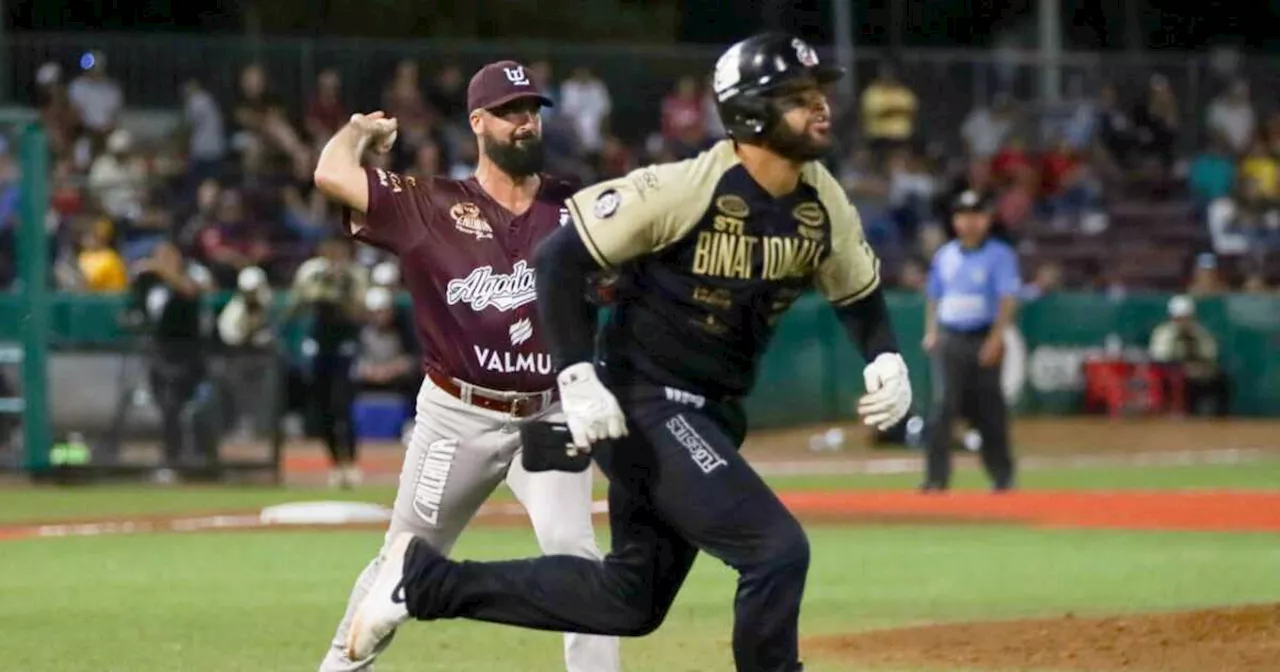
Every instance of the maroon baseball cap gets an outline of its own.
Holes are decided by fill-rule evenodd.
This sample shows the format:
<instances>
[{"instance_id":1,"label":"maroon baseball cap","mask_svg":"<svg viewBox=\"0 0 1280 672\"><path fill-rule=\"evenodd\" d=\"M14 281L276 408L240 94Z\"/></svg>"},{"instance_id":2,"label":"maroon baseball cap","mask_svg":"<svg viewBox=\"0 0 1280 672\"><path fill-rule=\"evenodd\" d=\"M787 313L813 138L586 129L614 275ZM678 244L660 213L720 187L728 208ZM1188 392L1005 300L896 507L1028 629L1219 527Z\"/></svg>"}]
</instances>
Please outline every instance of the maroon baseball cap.
<instances>
[{"instance_id":1,"label":"maroon baseball cap","mask_svg":"<svg viewBox=\"0 0 1280 672\"><path fill-rule=\"evenodd\" d=\"M543 106L552 107L554 102L542 93L526 68L516 61L505 60L488 64L475 73L468 86L468 109L472 111L479 109L492 109L521 98L536 98Z\"/></svg>"}]
</instances>

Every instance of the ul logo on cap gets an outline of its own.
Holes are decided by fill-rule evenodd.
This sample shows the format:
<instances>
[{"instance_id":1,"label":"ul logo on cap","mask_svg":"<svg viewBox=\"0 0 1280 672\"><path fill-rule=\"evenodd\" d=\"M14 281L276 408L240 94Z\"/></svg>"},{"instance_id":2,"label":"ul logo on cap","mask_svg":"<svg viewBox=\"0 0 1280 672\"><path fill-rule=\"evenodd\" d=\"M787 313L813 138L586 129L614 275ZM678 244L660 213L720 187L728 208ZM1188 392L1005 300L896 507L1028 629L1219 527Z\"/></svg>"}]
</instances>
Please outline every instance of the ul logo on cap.
<instances>
[{"instance_id":1,"label":"ul logo on cap","mask_svg":"<svg viewBox=\"0 0 1280 672\"><path fill-rule=\"evenodd\" d=\"M530 83L525 74L523 66L519 66L514 68L504 68L504 72L508 80L513 84L519 86L526 86Z\"/></svg>"}]
</instances>

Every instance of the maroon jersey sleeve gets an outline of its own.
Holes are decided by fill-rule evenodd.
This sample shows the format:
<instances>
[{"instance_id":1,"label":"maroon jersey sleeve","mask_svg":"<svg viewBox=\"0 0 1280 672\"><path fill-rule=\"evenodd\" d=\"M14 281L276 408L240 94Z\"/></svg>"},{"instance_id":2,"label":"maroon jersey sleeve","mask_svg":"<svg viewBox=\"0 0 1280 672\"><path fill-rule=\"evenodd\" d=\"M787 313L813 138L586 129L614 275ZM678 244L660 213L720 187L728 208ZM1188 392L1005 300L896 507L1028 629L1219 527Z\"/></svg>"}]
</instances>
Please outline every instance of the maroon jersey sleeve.
<instances>
[{"instance_id":1,"label":"maroon jersey sleeve","mask_svg":"<svg viewBox=\"0 0 1280 672\"><path fill-rule=\"evenodd\" d=\"M348 209L344 210L344 224L348 233L360 241L396 253L413 247L425 233L435 211L429 183L420 182L410 176L404 176L379 168L365 168L369 196L367 213L363 214Z\"/></svg>"}]
</instances>

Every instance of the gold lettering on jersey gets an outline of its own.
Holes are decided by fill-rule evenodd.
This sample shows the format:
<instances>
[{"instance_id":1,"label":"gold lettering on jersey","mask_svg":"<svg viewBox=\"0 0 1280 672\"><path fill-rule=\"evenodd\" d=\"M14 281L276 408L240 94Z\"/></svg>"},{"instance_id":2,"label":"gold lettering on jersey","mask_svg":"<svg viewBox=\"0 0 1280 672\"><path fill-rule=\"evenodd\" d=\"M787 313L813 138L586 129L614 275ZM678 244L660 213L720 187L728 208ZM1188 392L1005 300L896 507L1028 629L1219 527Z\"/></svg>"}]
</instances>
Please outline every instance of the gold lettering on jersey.
<instances>
[{"instance_id":1,"label":"gold lettering on jersey","mask_svg":"<svg viewBox=\"0 0 1280 672\"><path fill-rule=\"evenodd\" d=\"M793 210L791 215L802 224L812 227L820 227L825 221L825 215L820 205L814 202L807 202L797 205Z\"/></svg>"},{"instance_id":2,"label":"gold lettering on jersey","mask_svg":"<svg viewBox=\"0 0 1280 672\"><path fill-rule=\"evenodd\" d=\"M726 216L737 218L743 218L747 217L750 211L748 206L744 199L739 196L732 194L727 194L717 197L715 202L717 209Z\"/></svg>"},{"instance_id":3,"label":"gold lettering on jersey","mask_svg":"<svg viewBox=\"0 0 1280 672\"><path fill-rule=\"evenodd\" d=\"M751 279L755 246L758 241L757 237L703 231L699 233L695 248L692 269L693 274L739 279Z\"/></svg>"},{"instance_id":4,"label":"gold lettering on jersey","mask_svg":"<svg viewBox=\"0 0 1280 672\"><path fill-rule=\"evenodd\" d=\"M732 295L727 289L699 286L694 288L692 295L693 300L716 308L727 309L731 308L733 304L732 299Z\"/></svg>"},{"instance_id":5,"label":"gold lettering on jersey","mask_svg":"<svg viewBox=\"0 0 1280 672\"><path fill-rule=\"evenodd\" d=\"M765 237L764 242L763 279L770 280L808 277L818 266L825 248L823 243L807 239L784 237Z\"/></svg>"},{"instance_id":6,"label":"gold lettering on jersey","mask_svg":"<svg viewBox=\"0 0 1280 672\"><path fill-rule=\"evenodd\" d=\"M493 238L492 228L482 215L478 206L470 202L454 204L450 209L450 216L454 219L457 230L474 236L478 240Z\"/></svg>"},{"instance_id":7,"label":"gold lettering on jersey","mask_svg":"<svg viewBox=\"0 0 1280 672\"><path fill-rule=\"evenodd\" d=\"M729 216L717 215L713 221L713 229L717 232L740 236L744 235L744 224L743 220Z\"/></svg>"}]
</instances>

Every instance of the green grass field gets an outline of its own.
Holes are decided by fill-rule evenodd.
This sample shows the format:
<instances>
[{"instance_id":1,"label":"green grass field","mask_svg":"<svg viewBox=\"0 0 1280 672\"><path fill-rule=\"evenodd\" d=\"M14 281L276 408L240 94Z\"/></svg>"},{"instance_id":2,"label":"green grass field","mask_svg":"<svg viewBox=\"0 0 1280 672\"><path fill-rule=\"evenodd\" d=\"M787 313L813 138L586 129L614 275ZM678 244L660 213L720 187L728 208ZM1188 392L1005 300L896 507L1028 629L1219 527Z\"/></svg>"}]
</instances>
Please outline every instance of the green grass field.
<instances>
[{"instance_id":1,"label":"green grass field","mask_svg":"<svg viewBox=\"0 0 1280 672\"><path fill-rule=\"evenodd\" d=\"M0 542L0 633L8 669L46 672L176 670L314 670L343 608L349 586L381 541L377 531L281 531L132 535ZM1164 610L1280 600L1280 538L1265 534L1175 533L1033 529L1010 526L820 526L811 527L814 560L803 615L803 635L829 634L926 622ZM344 498L389 503L390 489L369 488L352 492L234 488L163 489L106 487L78 489L13 489L0 491L0 519L6 522L243 510L289 501ZM624 665L628 672L702 672L732 669L728 648L734 575L712 559L701 558L663 628L651 637L624 643ZM463 622L409 624L377 668L384 671L562 670L560 635ZM1280 461L1232 466L1091 469L1027 473L1025 488L1280 488ZM475 527L465 532L456 554L472 558L508 558L537 552L529 530ZM778 488L903 488L915 484L908 476L773 478ZM808 658L809 672L860 670L844 661ZM966 475L969 486L981 485L976 476Z\"/></svg>"}]
</instances>

